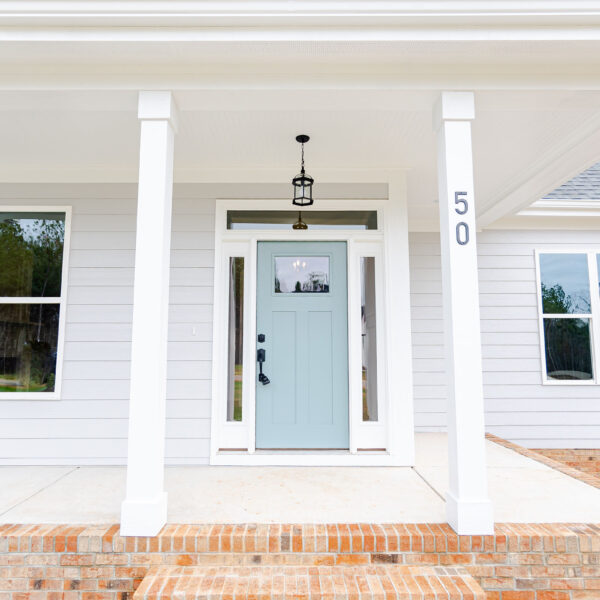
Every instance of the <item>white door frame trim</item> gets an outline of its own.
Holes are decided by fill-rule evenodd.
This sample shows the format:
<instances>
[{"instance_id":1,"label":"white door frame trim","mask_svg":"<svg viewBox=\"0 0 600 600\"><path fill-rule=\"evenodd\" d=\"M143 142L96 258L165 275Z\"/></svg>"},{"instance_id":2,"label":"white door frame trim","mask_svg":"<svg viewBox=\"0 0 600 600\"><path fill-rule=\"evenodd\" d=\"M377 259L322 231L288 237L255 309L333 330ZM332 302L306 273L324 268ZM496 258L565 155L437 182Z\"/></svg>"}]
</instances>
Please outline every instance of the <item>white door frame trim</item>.
<instances>
[{"instance_id":1,"label":"white door frame trim","mask_svg":"<svg viewBox=\"0 0 600 600\"><path fill-rule=\"evenodd\" d=\"M388 317L392 300L388 296L390 290L398 289L393 279L401 279L409 306L409 290L405 274L389 267L396 264L396 247L386 243L394 237L405 238L408 248L408 232L404 218L405 232L394 231L394 236L390 235L387 221L395 222L396 203L388 200L322 199L306 210L378 210L378 230L331 230L299 231L264 230L227 230L227 210L248 209L251 201L252 210L291 210L291 200L222 199L216 201L213 336L213 366L210 463L218 465L411 465L414 460L414 442L413 421L405 415L412 415L412 380L399 383L391 378L389 366L406 361L411 364L411 335L386 336L391 321ZM349 424L350 443L348 452L333 451L279 452L255 451L256 255L258 241L279 240L296 240L346 241L348 245ZM376 256L376 276L378 380L380 418L378 422L362 422L361 394L356 387L362 385L359 377L361 360L360 341L356 328L360 326L360 260L362 256ZM229 257L244 256L244 321L243 422L226 422L227 373ZM360 451L364 448L385 448L384 451ZM395 438L401 438L403 443L397 443ZM408 254L404 260L408 267ZM408 321L410 334L410 314Z\"/></svg>"}]
</instances>

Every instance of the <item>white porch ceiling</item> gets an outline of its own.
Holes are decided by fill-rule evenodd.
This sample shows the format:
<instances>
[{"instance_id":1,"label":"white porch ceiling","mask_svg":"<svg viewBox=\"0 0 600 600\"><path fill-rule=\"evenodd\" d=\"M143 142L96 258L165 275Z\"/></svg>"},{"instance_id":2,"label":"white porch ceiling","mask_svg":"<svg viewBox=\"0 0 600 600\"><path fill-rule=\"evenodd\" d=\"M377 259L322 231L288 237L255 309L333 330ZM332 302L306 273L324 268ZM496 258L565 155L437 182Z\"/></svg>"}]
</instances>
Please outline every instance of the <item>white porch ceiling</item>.
<instances>
[{"instance_id":1,"label":"white porch ceiling","mask_svg":"<svg viewBox=\"0 0 600 600\"><path fill-rule=\"evenodd\" d=\"M299 150L294 138L299 133L308 133L312 138L306 149L307 170L343 169L366 173L372 170L395 169L407 170L411 219L424 223L436 219L437 188L435 139L431 123L431 110L438 92L394 90L245 90L176 91L181 114L175 161L176 181L232 181L231 171L253 171L252 181L260 181L260 173L280 174L283 184L298 170ZM0 181L21 182L71 181L130 182L137 180L139 130L135 92L0 92ZM475 183L479 213L502 200L502 195L531 178L547 161L560 160L560 152L578 153L567 144L576 131L599 137L600 92L550 91L480 91L476 93L476 118L473 124ZM540 185L539 197L600 158L600 136L597 144L569 164L567 173L554 168Z\"/></svg>"}]
</instances>

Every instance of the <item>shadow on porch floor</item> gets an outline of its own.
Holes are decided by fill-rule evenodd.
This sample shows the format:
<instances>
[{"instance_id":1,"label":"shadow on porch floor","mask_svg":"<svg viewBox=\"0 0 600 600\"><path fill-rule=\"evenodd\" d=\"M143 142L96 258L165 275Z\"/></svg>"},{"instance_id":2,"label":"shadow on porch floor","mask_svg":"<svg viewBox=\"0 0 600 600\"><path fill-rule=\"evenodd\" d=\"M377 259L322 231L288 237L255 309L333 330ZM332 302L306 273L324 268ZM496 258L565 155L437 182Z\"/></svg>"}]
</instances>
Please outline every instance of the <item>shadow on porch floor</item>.
<instances>
[{"instance_id":1,"label":"shadow on porch floor","mask_svg":"<svg viewBox=\"0 0 600 600\"><path fill-rule=\"evenodd\" d=\"M189 523L304 522L445 522L443 497L447 483L447 461L445 434L417 434L417 459L415 468L389 467L170 467L166 469L166 487L169 494L169 522ZM121 467L2 467L0 471L0 523L113 523L118 521L125 488L125 469ZM600 490L594 488L508 449L487 440L488 479L496 522L600 522Z\"/></svg>"}]
</instances>

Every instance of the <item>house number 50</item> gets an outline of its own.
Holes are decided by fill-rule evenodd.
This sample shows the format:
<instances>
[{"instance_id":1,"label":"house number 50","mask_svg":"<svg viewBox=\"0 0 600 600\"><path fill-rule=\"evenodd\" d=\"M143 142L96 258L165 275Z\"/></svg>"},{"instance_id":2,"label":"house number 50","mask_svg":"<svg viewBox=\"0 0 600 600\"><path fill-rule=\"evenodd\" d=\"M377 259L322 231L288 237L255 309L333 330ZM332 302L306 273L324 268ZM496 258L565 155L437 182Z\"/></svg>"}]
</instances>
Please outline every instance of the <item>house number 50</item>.
<instances>
[{"instance_id":1,"label":"house number 50","mask_svg":"<svg viewBox=\"0 0 600 600\"><path fill-rule=\"evenodd\" d=\"M467 214L469 208L467 198L467 192L455 192L455 210L458 215L462 216ZM469 227L467 223L463 221L459 221L456 226L456 240L459 245L465 245L469 243Z\"/></svg>"}]
</instances>

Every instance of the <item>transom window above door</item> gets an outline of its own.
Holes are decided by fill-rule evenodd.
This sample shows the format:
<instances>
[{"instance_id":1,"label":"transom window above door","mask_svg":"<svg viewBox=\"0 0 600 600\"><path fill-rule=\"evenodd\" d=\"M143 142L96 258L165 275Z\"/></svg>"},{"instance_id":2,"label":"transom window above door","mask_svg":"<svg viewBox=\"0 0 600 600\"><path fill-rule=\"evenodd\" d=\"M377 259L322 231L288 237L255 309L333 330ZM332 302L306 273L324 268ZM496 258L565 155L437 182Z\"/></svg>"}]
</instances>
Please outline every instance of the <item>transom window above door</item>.
<instances>
[{"instance_id":1,"label":"transom window above door","mask_svg":"<svg viewBox=\"0 0 600 600\"><path fill-rule=\"evenodd\" d=\"M352 210L348 211L304 210L302 214L302 219L311 230L378 230L377 210ZM294 224L298 219L298 211L282 210L278 211L272 210L227 210L227 229L240 230L254 229L259 230L292 230Z\"/></svg>"}]
</instances>

